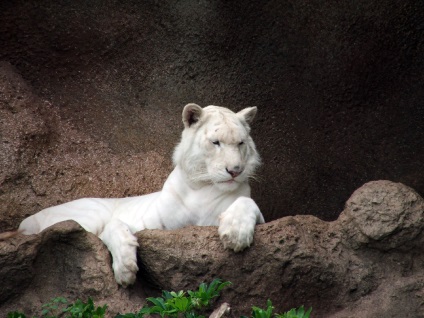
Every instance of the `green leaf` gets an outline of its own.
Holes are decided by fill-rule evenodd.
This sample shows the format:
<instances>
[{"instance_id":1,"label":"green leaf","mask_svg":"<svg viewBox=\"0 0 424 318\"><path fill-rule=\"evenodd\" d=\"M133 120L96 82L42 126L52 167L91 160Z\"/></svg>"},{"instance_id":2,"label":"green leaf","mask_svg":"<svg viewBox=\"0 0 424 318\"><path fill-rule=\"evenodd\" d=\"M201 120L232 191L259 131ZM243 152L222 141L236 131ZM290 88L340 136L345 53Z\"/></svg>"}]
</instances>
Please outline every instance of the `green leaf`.
<instances>
[{"instance_id":1,"label":"green leaf","mask_svg":"<svg viewBox=\"0 0 424 318\"><path fill-rule=\"evenodd\" d=\"M191 309L191 303L188 298L184 297L182 298L176 298L173 305L174 305L177 310L182 313L184 313Z\"/></svg>"},{"instance_id":2,"label":"green leaf","mask_svg":"<svg viewBox=\"0 0 424 318\"><path fill-rule=\"evenodd\" d=\"M312 307L310 307L305 314L305 317L303 318L309 318L310 316L311 311L312 313Z\"/></svg>"},{"instance_id":3,"label":"green leaf","mask_svg":"<svg viewBox=\"0 0 424 318\"><path fill-rule=\"evenodd\" d=\"M293 308L287 312L282 314L276 314L275 317L278 318L309 318L312 310L312 307L310 308L305 312L304 306L302 306L298 308L299 309Z\"/></svg>"},{"instance_id":4,"label":"green leaf","mask_svg":"<svg viewBox=\"0 0 424 318\"><path fill-rule=\"evenodd\" d=\"M255 318L271 318L274 307L272 306L272 302L269 300L267 300L267 309L265 310L259 307L253 306L252 309L252 317Z\"/></svg>"},{"instance_id":5,"label":"green leaf","mask_svg":"<svg viewBox=\"0 0 424 318\"><path fill-rule=\"evenodd\" d=\"M157 307L162 309L166 309L165 303L163 299L161 298L157 298L149 297L151 298L147 298L147 302L148 301L152 303Z\"/></svg>"},{"instance_id":6,"label":"green leaf","mask_svg":"<svg viewBox=\"0 0 424 318\"><path fill-rule=\"evenodd\" d=\"M144 305L140 311L139 310L139 315L151 314L151 308L145 305L145 307Z\"/></svg>"}]
</instances>

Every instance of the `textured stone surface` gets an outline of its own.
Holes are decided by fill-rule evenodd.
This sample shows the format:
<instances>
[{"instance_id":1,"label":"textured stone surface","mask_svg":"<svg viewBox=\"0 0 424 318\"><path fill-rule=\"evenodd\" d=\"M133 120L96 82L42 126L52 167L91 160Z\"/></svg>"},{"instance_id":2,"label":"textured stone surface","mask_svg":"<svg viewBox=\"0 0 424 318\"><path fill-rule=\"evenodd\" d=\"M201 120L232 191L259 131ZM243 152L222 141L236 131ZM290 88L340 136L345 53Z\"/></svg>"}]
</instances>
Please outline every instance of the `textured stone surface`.
<instances>
[{"instance_id":1,"label":"textured stone surface","mask_svg":"<svg viewBox=\"0 0 424 318\"><path fill-rule=\"evenodd\" d=\"M416 193L405 187L395 183L391 183L385 184L383 188L380 182L369 182L355 192L347 202L345 212L343 216L347 228L351 227L362 238L356 237L354 243L359 243L369 245L373 247L387 249L403 247L409 246L410 242L415 242L415 238L421 233L422 229L423 210L422 209L422 198Z\"/></svg>"},{"instance_id":2,"label":"textured stone surface","mask_svg":"<svg viewBox=\"0 0 424 318\"><path fill-rule=\"evenodd\" d=\"M133 295L137 287L132 290L120 290L116 284L111 266L111 260L108 250L96 236L83 230L78 224L72 221L66 221L58 224L44 231L38 235L25 236L21 235L4 241L0 241L0 283L2 287L0 294L0 315L4 318L9 311L21 310L32 315L40 314L41 305L47 303L54 297L63 296L70 300L78 298L85 300L89 297L108 303L111 312L124 311L134 311L140 308L140 304L144 301L143 292Z\"/></svg>"},{"instance_id":3,"label":"textured stone surface","mask_svg":"<svg viewBox=\"0 0 424 318\"><path fill-rule=\"evenodd\" d=\"M253 192L268 221L286 215L311 213L323 219L335 219L349 195L362 184L371 180L388 179L404 183L424 194L424 106L424 39L422 32L424 25L424 1L408 0L309 1L305 0L185 1L168 0L160 1L63 1L41 0L37 1L0 1L0 58L13 64L39 95L57 107L61 118L94 141L106 143L119 156L155 151L164 157L169 167L171 150L179 138L181 107L190 101L201 105L216 104L240 109L250 105L259 106L258 119L252 129L265 164ZM93 194L103 196L111 193L98 188ZM102 183L112 183L109 178Z\"/></svg>"},{"instance_id":4,"label":"textured stone surface","mask_svg":"<svg viewBox=\"0 0 424 318\"><path fill-rule=\"evenodd\" d=\"M75 223L70 221L58 224L37 235L16 237L0 243L0 315L4 316L9 310L20 309L30 313L54 296L65 296L70 299L92 296L99 304L108 302L112 313L133 311L142 307L144 297L154 295L161 289L176 290L196 288L199 283L219 277L234 284L223 292L218 304L224 302L229 303L235 316L249 313L252 305L265 306L266 300L271 299L278 312L302 305L313 307L313 318L386 317L424 317L424 258L423 254L424 232L424 200L413 190L401 184L388 181L374 181L366 184L353 193L337 221L325 222L313 216L288 216L257 227L253 246L241 253L234 253L223 249L215 227L190 227L173 231L148 230L137 233L140 246L138 250L140 273L135 286L128 289L118 288L113 279L109 254L98 238L84 231Z\"/></svg>"},{"instance_id":5,"label":"textured stone surface","mask_svg":"<svg viewBox=\"0 0 424 318\"><path fill-rule=\"evenodd\" d=\"M13 67L7 63L0 61L0 231L15 229L24 218L44 208L82 197L119 197L149 193L160 189L170 168L159 153L154 151L142 152L135 154L113 153L107 145L93 139L73 125L59 116L57 107L37 97Z\"/></svg>"}]
</instances>

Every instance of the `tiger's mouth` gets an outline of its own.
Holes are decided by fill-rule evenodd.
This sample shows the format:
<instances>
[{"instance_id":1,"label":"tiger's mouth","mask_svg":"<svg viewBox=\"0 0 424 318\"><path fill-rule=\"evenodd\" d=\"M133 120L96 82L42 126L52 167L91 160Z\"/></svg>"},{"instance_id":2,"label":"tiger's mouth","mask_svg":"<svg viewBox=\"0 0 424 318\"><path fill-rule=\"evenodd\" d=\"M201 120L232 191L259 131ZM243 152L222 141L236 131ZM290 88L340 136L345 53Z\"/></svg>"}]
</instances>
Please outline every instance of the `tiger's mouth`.
<instances>
[{"instance_id":1,"label":"tiger's mouth","mask_svg":"<svg viewBox=\"0 0 424 318\"><path fill-rule=\"evenodd\" d=\"M229 180L217 182L219 183L230 184L238 181L234 180L236 179L231 179Z\"/></svg>"},{"instance_id":2,"label":"tiger's mouth","mask_svg":"<svg viewBox=\"0 0 424 318\"><path fill-rule=\"evenodd\" d=\"M236 178L231 178L229 179L216 182L219 184L226 184L231 185L229 184L239 183L240 181L235 179L238 179Z\"/></svg>"}]
</instances>

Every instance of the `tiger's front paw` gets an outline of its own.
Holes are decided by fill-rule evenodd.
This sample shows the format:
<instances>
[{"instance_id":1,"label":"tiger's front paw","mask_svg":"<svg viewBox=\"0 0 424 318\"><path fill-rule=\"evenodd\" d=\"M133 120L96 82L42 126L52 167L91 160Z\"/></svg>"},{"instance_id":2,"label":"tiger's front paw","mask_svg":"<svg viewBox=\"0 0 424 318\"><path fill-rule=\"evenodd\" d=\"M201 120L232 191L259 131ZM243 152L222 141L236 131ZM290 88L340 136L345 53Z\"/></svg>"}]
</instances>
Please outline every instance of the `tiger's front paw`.
<instances>
[{"instance_id":1,"label":"tiger's front paw","mask_svg":"<svg viewBox=\"0 0 424 318\"><path fill-rule=\"evenodd\" d=\"M115 277L117 283L125 287L129 285L134 284L136 280L136 275L138 271L136 252L138 245L137 241L135 237L131 235L125 242L121 242L120 252L115 254L113 258L113 265L112 265Z\"/></svg>"},{"instance_id":2,"label":"tiger's front paw","mask_svg":"<svg viewBox=\"0 0 424 318\"><path fill-rule=\"evenodd\" d=\"M112 219L105 227L103 232L99 236L106 245L111 253L112 257L112 266L117 283L125 287L132 284L136 281L136 274L138 270L137 261L137 251L138 243L136 237L132 234L128 225L117 219Z\"/></svg>"},{"instance_id":3,"label":"tiger's front paw","mask_svg":"<svg viewBox=\"0 0 424 318\"><path fill-rule=\"evenodd\" d=\"M220 224L218 230L219 235L224 247L233 250L237 252L241 251L250 246L253 241L254 230L257 222L257 213L259 210L254 202L249 198L238 198L220 217Z\"/></svg>"}]
</instances>

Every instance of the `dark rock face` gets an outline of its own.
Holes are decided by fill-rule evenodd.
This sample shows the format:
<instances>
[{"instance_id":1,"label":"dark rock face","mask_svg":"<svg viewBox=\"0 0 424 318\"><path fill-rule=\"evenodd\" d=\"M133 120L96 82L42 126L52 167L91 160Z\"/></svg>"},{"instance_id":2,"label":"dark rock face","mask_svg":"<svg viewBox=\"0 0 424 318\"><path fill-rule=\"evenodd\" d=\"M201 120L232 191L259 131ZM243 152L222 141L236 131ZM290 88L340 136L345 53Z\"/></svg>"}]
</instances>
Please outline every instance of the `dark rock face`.
<instances>
[{"instance_id":1,"label":"dark rock face","mask_svg":"<svg viewBox=\"0 0 424 318\"><path fill-rule=\"evenodd\" d=\"M278 312L302 305L313 307L313 317L337 318L382 316L387 317L423 317L424 265L423 249L424 237L424 200L413 190L401 184L388 181L374 181L366 184L353 193L337 221L325 222L313 216L289 216L258 226L253 246L241 253L234 253L223 249L215 227L190 227L173 231L148 230L137 233L140 246L138 250L140 274L135 286L128 289L118 288L113 279L109 254L99 239L83 230L73 221L58 224L37 235L16 237L0 243L0 313L3 317L11 309L23 309L31 313L51 297L60 295L72 299L91 295L99 303L109 302L112 313L134 311L141 308L144 296L152 296L152 286L169 290L194 289L199 283L219 277L234 284L224 291L218 302L229 302L236 316L249 313L252 305L264 306L267 299L271 299Z\"/></svg>"},{"instance_id":2,"label":"dark rock face","mask_svg":"<svg viewBox=\"0 0 424 318\"><path fill-rule=\"evenodd\" d=\"M313 214L330 221L337 217L350 193L364 183L375 179L388 179L404 183L424 194L424 106L424 45L423 28L424 2L397 0L392 1L362 0L353 2L267 1L248 0L241 2L215 1L78 1L62 2L42 0L37 2L5 1L0 2L0 59L10 62L35 90L36 94L58 106L58 116L95 143L106 143L118 157L154 151L164 158L168 168L171 151L179 138L181 107L190 101L201 105L216 104L238 109L251 105L259 106L259 116L252 132L265 162L259 183L254 184L254 195L268 220L295 214ZM41 124L33 128L39 131L37 142L43 147L50 142L45 119L38 118ZM12 198L8 202L11 211L21 204ZM111 193L98 188L92 195L105 196ZM122 190L118 195L134 194L134 190ZM39 207L28 208L27 213L35 213ZM21 183L16 176L13 182Z\"/></svg>"}]
</instances>

